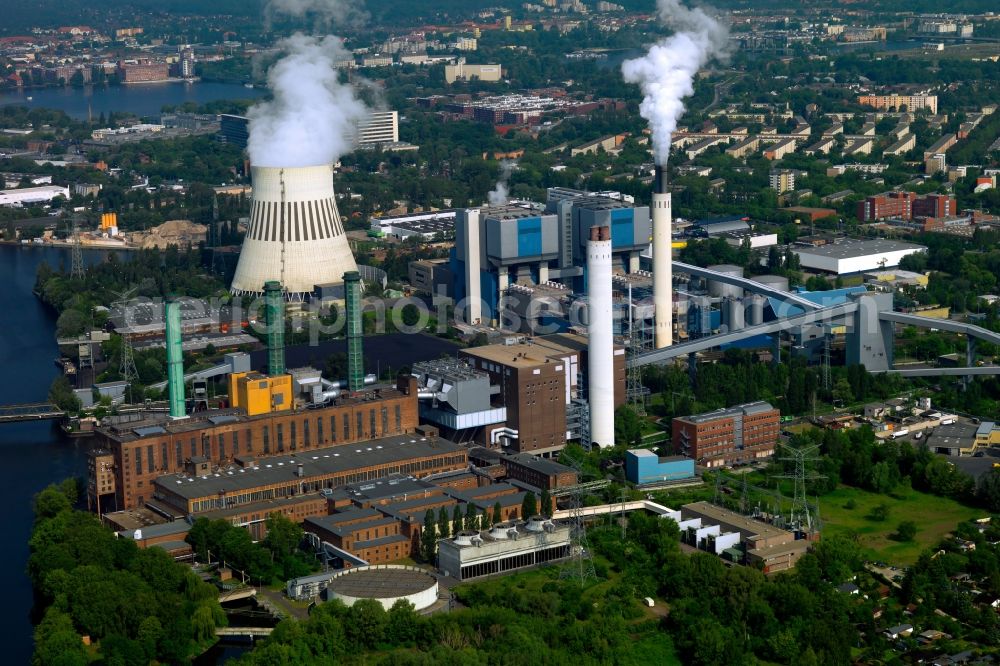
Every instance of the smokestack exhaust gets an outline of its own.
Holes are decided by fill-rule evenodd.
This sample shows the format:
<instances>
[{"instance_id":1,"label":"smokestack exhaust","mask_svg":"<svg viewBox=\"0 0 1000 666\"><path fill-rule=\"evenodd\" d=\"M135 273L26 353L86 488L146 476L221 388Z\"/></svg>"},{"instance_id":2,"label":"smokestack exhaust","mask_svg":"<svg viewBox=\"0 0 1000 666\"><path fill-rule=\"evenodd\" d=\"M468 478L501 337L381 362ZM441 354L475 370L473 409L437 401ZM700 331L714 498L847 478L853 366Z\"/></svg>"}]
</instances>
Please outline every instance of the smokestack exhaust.
<instances>
[{"instance_id":1,"label":"smokestack exhaust","mask_svg":"<svg viewBox=\"0 0 1000 666\"><path fill-rule=\"evenodd\" d=\"M172 418L177 419L186 418L184 376L180 305L178 300L171 298L164 303L164 319L166 330L166 343L168 374L169 413Z\"/></svg>"},{"instance_id":2,"label":"smokestack exhaust","mask_svg":"<svg viewBox=\"0 0 1000 666\"><path fill-rule=\"evenodd\" d=\"M654 169L653 192L659 194L669 194L669 189L668 174L666 168L659 165L655 165Z\"/></svg>"},{"instance_id":3,"label":"smokestack exhaust","mask_svg":"<svg viewBox=\"0 0 1000 666\"><path fill-rule=\"evenodd\" d=\"M612 282L612 247L609 226L591 227L587 251L588 323L588 393L590 413L590 434L591 444L602 448L614 446L614 368Z\"/></svg>"}]
</instances>

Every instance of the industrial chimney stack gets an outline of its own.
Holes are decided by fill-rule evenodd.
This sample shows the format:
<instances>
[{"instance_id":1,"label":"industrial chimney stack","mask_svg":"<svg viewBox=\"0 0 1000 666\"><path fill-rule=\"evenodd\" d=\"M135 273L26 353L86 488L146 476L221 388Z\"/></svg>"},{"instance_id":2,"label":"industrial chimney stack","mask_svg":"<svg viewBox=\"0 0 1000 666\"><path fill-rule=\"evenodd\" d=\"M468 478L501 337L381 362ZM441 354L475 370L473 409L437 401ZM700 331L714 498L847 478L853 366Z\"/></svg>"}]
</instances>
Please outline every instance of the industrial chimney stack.
<instances>
[{"instance_id":1,"label":"industrial chimney stack","mask_svg":"<svg viewBox=\"0 0 1000 666\"><path fill-rule=\"evenodd\" d=\"M344 272L346 323L346 327L348 366L348 389L352 392L361 390L365 382L364 364L362 342L363 331L362 322L361 281L358 271Z\"/></svg>"},{"instance_id":2,"label":"industrial chimney stack","mask_svg":"<svg viewBox=\"0 0 1000 666\"><path fill-rule=\"evenodd\" d=\"M166 330L166 342L168 381L169 411L171 418L177 419L186 418L182 338L181 327L180 301L170 298L164 303L164 319Z\"/></svg>"},{"instance_id":3,"label":"industrial chimney stack","mask_svg":"<svg viewBox=\"0 0 1000 666\"><path fill-rule=\"evenodd\" d=\"M614 446L614 399L612 281L612 245L609 226L591 227L587 251L588 322L588 387L590 418L590 434L591 444L602 448Z\"/></svg>"},{"instance_id":4,"label":"industrial chimney stack","mask_svg":"<svg viewBox=\"0 0 1000 666\"><path fill-rule=\"evenodd\" d=\"M654 338L655 348L660 349L672 345L672 224L671 197L666 169L658 164L655 168L652 199L652 256L655 329Z\"/></svg>"},{"instance_id":5,"label":"industrial chimney stack","mask_svg":"<svg viewBox=\"0 0 1000 666\"><path fill-rule=\"evenodd\" d=\"M264 284L265 296L265 312L267 332L268 362L268 375L274 377L285 373L284 324L284 312L283 289L281 283L276 281L270 281Z\"/></svg>"}]
</instances>

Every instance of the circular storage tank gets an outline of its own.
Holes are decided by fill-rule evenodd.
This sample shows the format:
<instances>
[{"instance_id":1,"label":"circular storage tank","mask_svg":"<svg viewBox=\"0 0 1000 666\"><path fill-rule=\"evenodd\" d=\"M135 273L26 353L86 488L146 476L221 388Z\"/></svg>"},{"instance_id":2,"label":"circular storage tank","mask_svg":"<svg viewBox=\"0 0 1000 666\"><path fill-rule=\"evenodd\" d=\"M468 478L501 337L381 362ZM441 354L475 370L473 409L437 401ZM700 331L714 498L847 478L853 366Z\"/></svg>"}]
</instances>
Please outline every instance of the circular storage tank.
<instances>
[{"instance_id":1,"label":"circular storage tank","mask_svg":"<svg viewBox=\"0 0 1000 666\"><path fill-rule=\"evenodd\" d=\"M742 287L728 284L709 278L707 284L709 295L713 297L723 298L727 297L742 298L744 291ZM717 265L709 266L708 269L719 273L736 277L744 277L743 268L740 266L728 264Z\"/></svg>"},{"instance_id":2,"label":"circular storage tank","mask_svg":"<svg viewBox=\"0 0 1000 666\"><path fill-rule=\"evenodd\" d=\"M743 300L739 298L729 298L724 301L724 306L725 322L731 332L739 331L745 328L745 319L743 305Z\"/></svg>"},{"instance_id":3,"label":"circular storage tank","mask_svg":"<svg viewBox=\"0 0 1000 666\"><path fill-rule=\"evenodd\" d=\"M747 324L751 326L759 325L763 323L764 311L766 300L764 296L757 294L750 294L744 301L745 306L744 310L746 314Z\"/></svg>"},{"instance_id":4,"label":"circular storage tank","mask_svg":"<svg viewBox=\"0 0 1000 666\"><path fill-rule=\"evenodd\" d=\"M761 275L753 278L754 281L759 282L777 290L788 292L789 290L789 283L786 277L775 275Z\"/></svg>"},{"instance_id":5,"label":"circular storage tank","mask_svg":"<svg viewBox=\"0 0 1000 666\"><path fill-rule=\"evenodd\" d=\"M417 611L430 607L438 600L438 581L433 575L421 569L414 567L399 565L378 565L346 569L330 581L326 590L326 600L339 599L348 607L362 599L372 599L379 602L387 611L400 599L412 602Z\"/></svg>"}]
</instances>

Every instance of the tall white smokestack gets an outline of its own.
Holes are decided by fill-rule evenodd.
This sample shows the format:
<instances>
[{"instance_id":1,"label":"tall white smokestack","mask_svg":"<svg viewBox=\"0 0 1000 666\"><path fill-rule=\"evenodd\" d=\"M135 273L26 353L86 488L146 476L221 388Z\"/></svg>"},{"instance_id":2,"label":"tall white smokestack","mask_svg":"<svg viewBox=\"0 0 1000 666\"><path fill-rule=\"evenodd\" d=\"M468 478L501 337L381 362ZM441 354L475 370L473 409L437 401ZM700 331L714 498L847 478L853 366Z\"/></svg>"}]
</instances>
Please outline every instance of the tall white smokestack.
<instances>
[{"instance_id":1,"label":"tall white smokestack","mask_svg":"<svg viewBox=\"0 0 1000 666\"><path fill-rule=\"evenodd\" d=\"M587 251L588 317L588 387L590 414L590 434L592 444L602 448L614 446L614 391L612 305L612 245L609 226L591 228Z\"/></svg>"},{"instance_id":2,"label":"tall white smokestack","mask_svg":"<svg viewBox=\"0 0 1000 666\"><path fill-rule=\"evenodd\" d=\"M319 284L342 283L344 273L358 270L347 240L334 196L332 165L303 167L252 167L253 194L249 228L245 237L231 289L234 294L261 294L267 281L279 281L290 298L297 298L309 293Z\"/></svg>"},{"instance_id":3,"label":"tall white smokestack","mask_svg":"<svg viewBox=\"0 0 1000 666\"><path fill-rule=\"evenodd\" d=\"M639 113L648 120L652 135L653 158L656 170L652 203L654 293L655 315L655 347L662 348L672 344L672 325L671 202L665 171L668 162L672 135L684 110L683 99L694 93L694 78L700 68L714 58L724 57L728 40L726 27L701 8L687 8L678 0L656 0L660 21L674 30L673 34L652 45L644 56L622 62L624 80L639 84L644 94Z\"/></svg>"},{"instance_id":4,"label":"tall white smokestack","mask_svg":"<svg viewBox=\"0 0 1000 666\"><path fill-rule=\"evenodd\" d=\"M655 348L659 349L672 345L672 225L671 196L667 181L666 170L658 165L655 170L651 215L653 240L652 244L654 317L655 322L654 335Z\"/></svg>"}]
</instances>

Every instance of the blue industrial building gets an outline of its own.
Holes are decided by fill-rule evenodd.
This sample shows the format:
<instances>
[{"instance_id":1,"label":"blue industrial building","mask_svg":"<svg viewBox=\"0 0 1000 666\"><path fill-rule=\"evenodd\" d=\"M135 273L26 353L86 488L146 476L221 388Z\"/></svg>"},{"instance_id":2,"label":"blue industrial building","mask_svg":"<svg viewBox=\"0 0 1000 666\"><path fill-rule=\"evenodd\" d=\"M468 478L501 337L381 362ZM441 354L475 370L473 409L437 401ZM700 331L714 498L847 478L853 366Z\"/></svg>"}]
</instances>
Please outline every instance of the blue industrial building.
<instances>
[{"instance_id":1,"label":"blue industrial building","mask_svg":"<svg viewBox=\"0 0 1000 666\"><path fill-rule=\"evenodd\" d=\"M680 481L693 478L695 474L695 460L681 456L660 457L648 449L632 449L625 452L625 471L627 480L638 485L675 481Z\"/></svg>"},{"instance_id":2,"label":"blue industrial building","mask_svg":"<svg viewBox=\"0 0 1000 666\"><path fill-rule=\"evenodd\" d=\"M585 263L587 242L592 226L607 226L611 229L613 261L616 269L624 273L633 273L639 270L639 254L648 247L651 234L649 209L606 196L596 196L586 192L561 188L551 188L546 205L522 203L459 210L456 217L455 244L450 257L454 296L457 304L467 299L465 310L467 323L488 323L496 319L501 296L512 284L541 285L557 281L574 292L586 291Z\"/></svg>"}]
</instances>

